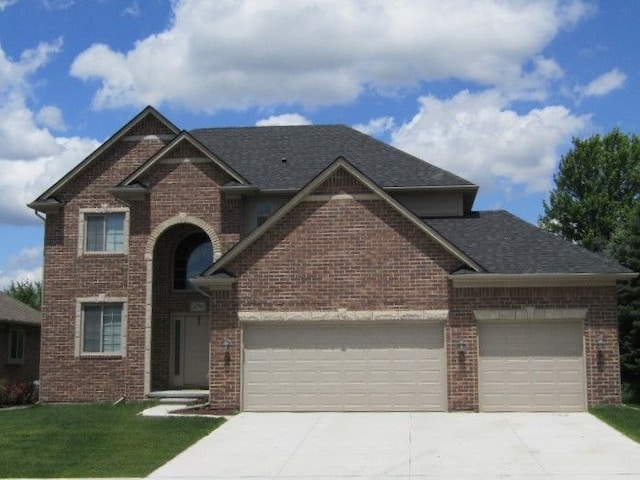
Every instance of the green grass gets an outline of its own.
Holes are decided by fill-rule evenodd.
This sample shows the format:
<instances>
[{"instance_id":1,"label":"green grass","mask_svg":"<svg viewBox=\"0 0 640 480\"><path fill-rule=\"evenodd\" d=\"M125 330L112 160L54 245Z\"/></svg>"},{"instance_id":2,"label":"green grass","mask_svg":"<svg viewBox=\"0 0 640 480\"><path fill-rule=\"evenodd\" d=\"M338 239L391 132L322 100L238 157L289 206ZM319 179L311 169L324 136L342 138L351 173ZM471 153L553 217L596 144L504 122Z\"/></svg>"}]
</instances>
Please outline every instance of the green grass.
<instances>
[{"instance_id":1,"label":"green grass","mask_svg":"<svg viewBox=\"0 0 640 480\"><path fill-rule=\"evenodd\" d=\"M590 412L603 421L635 441L640 443L640 409L636 406L630 406L623 405L619 406L610 406L594 407Z\"/></svg>"},{"instance_id":2,"label":"green grass","mask_svg":"<svg viewBox=\"0 0 640 480\"><path fill-rule=\"evenodd\" d=\"M102 404L78 405L41 405L25 409L0 411L0 477L111 477L146 476L189 446L219 426L224 420L220 418L196 417L143 417L135 415L150 404L133 403L116 405Z\"/></svg>"}]
</instances>

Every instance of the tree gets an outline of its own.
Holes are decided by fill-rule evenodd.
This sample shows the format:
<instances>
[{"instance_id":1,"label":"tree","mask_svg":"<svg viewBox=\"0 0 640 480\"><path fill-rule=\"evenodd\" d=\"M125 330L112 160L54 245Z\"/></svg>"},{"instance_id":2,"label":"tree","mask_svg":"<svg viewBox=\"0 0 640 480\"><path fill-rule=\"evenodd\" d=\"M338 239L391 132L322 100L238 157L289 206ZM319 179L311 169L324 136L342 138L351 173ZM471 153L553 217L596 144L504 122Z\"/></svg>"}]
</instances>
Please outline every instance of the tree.
<instances>
[{"instance_id":1,"label":"tree","mask_svg":"<svg viewBox=\"0 0 640 480\"><path fill-rule=\"evenodd\" d=\"M604 136L595 135L585 140L574 138L572 150L561 158L558 171L554 176L555 188L550 193L549 202L543 202L544 214L540 219L541 227L596 252L605 252L613 234L619 225L625 223L640 193L640 140L637 136L623 134L616 128Z\"/></svg>"},{"instance_id":2,"label":"tree","mask_svg":"<svg viewBox=\"0 0 640 480\"><path fill-rule=\"evenodd\" d=\"M11 281L9 285L5 290L5 293L14 298L38 310L41 308L41 282L37 281L23 280L18 281Z\"/></svg>"},{"instance_id":3,"label":"tree","mask_svg":"<svg viewBox=\"0 0 640 480\"><path fill-rule=\"evenodd\" d=\"M636 400L640 400L640 280L636 278L620 286L618 292L618 316L620 344L622 382L630 386L633 396ZM619 262L636 272L640 272L640 202L638 202L632 210L628 221L620 225L614 234L609 246L609 254L617 258Z\"/></svg>"}]
</instances>

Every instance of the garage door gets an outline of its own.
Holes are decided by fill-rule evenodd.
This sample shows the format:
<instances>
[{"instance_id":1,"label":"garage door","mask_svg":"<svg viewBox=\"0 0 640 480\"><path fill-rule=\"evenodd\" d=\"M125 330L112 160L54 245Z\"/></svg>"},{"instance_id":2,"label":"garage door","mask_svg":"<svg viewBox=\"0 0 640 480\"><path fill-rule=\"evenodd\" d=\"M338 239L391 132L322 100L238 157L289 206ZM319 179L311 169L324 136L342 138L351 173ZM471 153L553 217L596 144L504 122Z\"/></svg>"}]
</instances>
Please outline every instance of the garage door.
<instances>
[{"instance_id":1,"label":"garage door","mask_svg":"<svg viewBox=\"0 0 640 480\"><path fill-rule=\"evenodd\" d=\"M481 411L579 411L585 409L584 364L583 357L582 322L569 322L485 323L479 324L479 398Z\"/></svg>"},{"instance_id":2,"label":"garage door","mask_svg":"<svg viewBox=\"0 0 640 480\"><path fill-rule=\"evenodd\" d=\"M443 325L407 325L401 326L379 325L298 325L283 326L268 325L247 325L244 329L244 356L243 389L244 409L248 411L398 411L425 410L441 411L446 409L446 382Z\"/></svg>"}]
</instances>

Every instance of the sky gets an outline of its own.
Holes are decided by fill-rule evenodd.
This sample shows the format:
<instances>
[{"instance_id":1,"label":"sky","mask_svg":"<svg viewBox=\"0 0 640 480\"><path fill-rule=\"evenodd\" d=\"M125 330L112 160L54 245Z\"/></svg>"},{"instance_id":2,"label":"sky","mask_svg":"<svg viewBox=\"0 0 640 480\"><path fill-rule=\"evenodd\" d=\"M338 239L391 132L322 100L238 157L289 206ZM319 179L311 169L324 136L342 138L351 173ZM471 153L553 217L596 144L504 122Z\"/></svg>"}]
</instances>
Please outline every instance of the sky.
<instances>
[{"instance_id":1,"label":"sky","mask_svg":"<svg viewBox=\"0 0 640 480\"><path fill-rule=\"evenodd\" d=\"M572 138L603 134L616 127L629 134L640 133L639 1L631 0L295 0L0 0L0 290L12 280L40 280L42 272L43 223L27 205L149 104L183 130L201 127L312 124L347 124L480 185L476 210L505 209L536 225L562 155L570 151Z\"/></svg>"}]
</instances>

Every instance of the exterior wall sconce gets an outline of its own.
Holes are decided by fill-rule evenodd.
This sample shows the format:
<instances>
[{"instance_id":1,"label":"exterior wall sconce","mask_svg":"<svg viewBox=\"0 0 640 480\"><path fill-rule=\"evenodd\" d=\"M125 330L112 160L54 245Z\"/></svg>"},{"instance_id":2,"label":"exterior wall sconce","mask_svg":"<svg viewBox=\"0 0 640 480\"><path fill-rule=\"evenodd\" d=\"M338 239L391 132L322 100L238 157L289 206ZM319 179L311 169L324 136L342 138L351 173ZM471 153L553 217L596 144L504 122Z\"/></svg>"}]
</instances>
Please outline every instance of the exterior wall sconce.
<instances>
[{"instance_id":1,"label":"exterior wall sconce","mask_svg":"<svg viewBox=\"0 0 640 480\"><path fill-rule=\"evenodd\" d=\"M602 335L600 335L597 340L596 342L597 350L598 352L602 352L604 348L605 344L604 340Z\"/></svg>"},{"instance_id":2,"label":"exterior wall sconce","mask_svg":"<svg viewBox=\"0 0 640 480\"><path fill-rule=\"evenodd\" d=\"M231 363L231 357L230 350L233 344L232 343L227 337L222 343L222 345L225 351L224 354L224 363L227 368Z\"/></svg>"},{"instance_id":3,"label":"exterior wall sconce","mask_svg":"<svg viewBox=\"0 0 640 480\"><path fill-rule=\"evenodd\" d=\"M466 351L466 342L463 340L465 339L460 338L458 342L458 352L462 354L464 354Z\"/></svg>"}]
</instances>

